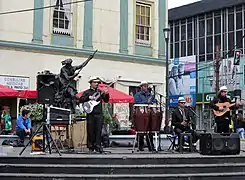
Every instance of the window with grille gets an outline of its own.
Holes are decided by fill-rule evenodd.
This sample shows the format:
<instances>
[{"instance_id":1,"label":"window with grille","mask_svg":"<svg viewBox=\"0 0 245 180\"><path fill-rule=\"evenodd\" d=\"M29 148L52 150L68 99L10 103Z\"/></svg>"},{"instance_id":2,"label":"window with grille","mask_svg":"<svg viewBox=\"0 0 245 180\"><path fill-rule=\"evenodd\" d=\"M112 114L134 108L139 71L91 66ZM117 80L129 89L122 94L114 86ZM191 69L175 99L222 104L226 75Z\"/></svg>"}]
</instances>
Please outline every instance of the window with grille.
<instances>
[{"instance_id":1,"label":"window with grille","mask_svg":"<svg viewBox=\"0 0 245 180\"><path fill-rule=\"evenodd\" d=\"M136 4L136 41L137 43L148 44L148 45L150 44L151 34L151 5L138 2Z\"/></svg>"},{"instance_id":2,"label":"window with grille","mask_svg":"<svg viewBox=\"0 0 245 180\"><path fill-rule=\"evenodd\" d=\"M69 35L69 37L72 33L72 17L71 4L72 0L54 0L55 4L56 3L54 8L53 15L53 33L56 34Z\"/></svg>"}]
</instances>

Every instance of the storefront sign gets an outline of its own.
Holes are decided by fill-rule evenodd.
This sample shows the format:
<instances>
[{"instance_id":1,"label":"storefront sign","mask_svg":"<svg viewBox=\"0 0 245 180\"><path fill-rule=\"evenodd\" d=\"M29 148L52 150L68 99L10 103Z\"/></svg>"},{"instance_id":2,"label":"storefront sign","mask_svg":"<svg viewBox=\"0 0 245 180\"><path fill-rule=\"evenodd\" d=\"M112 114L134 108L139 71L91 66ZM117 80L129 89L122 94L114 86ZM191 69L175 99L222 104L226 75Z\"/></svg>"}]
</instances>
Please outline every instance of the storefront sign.
<instances>
[{"instance_id":1,"label":"storefront sign","mask_svg":"<svg viewBox=\"0 0 245 180\"><path fill-rule=\"evenodd\" d=\"M215 93L204 93L204 103L208 103L208 102L212 101L217 94ZM196 97L196 101L198 105L199 104L202 103L202 99L203 95L202 93L198 93ZM233 98L232 95L233 92L231 91L232 92L228 92L228 97L232 99Z\"/></svg>"},{"instance_id":2,"label":"storefront sign","mask_svg":"<svg viewBox=\"0 0 245 180\"><path fill-rule=\"evenodd\" d=\"M24 90L29 89L29 77L12 76L8 76L0 75L0 84L6 86L7 86L13 89L18 90Z\"/></svg>"}]
</instances>

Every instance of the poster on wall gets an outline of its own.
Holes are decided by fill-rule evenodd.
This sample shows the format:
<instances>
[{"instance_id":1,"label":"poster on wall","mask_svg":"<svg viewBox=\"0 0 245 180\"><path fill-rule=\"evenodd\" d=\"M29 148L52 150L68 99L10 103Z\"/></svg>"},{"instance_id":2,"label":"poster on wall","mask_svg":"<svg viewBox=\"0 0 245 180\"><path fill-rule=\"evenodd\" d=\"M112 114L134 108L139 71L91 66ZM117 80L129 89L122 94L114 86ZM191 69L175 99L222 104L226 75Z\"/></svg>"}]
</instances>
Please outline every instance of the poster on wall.
<instances>
[{"instance_id":1,"label":"poster on wall","mask_svg":"<svg viewBox=\"0 0 245 180\"><path fill-rule=\"evenodd\" d=\"M241 73L240 70L240 66L234 65L234 58L231 58L227 59L223 59L220 68L220 86L228 86L226 87L230 90L228 91L232 91L236 89L239 89L240 85L240 77ZM213 86L216 84L214 83L212 84L214 84ZM213 89L215 88L214 86Z\"/></svg>"},{"instance_id":2,"label":"poster on wall","mask_svg":"<svg viewBox=\"0 0 245 180\"><path fill-rule=\"evenodd\" d=\"M16 90L25 90L29 89L29 77L12 76L0 75L0 84Z\"/></svg>"},{"instance_id":3,"label":"poster on wall","mask_svg":"<svg viewBox=\"0 0 245 180\"><path fill-rule=\"evenodd\" d=\"M178 98L180 97L184 97L187 103L187 106L195 106L196 104L196 56L188 56L186 57L176 58L172 60L169 66L169 81L168 79L169 85L168 91L169 95L169 106L172 107L176 107L178 103Z\"/></svg>"}]
</instances>

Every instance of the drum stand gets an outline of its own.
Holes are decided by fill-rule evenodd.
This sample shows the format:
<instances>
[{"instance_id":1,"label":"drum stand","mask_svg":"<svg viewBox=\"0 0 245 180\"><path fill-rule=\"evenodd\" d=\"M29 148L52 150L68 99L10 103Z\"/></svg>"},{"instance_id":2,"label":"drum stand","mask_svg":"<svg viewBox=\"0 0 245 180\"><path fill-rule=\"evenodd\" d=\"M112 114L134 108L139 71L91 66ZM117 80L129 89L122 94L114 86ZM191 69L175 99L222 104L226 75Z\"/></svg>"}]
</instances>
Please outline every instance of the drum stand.
<instances>
[{"instance_id":1,"label":"drum stand","mask_svg":"<svg viewBox=\"0 0 245 180\"><path fill-rule=\"evenodd\" d=\"M134 153L135 149L136 140L137 140L137 144L139 149L139 135L147 136L145 137L147 138L149 142L150 148L152 151L153 152L154 151L152 146L151 143L149 135L150 132L149 131L145 132L136 131L135 138L134 140L132 153ZM138 152L139 150L136 151Z\"/></svg>"}]
</instances>

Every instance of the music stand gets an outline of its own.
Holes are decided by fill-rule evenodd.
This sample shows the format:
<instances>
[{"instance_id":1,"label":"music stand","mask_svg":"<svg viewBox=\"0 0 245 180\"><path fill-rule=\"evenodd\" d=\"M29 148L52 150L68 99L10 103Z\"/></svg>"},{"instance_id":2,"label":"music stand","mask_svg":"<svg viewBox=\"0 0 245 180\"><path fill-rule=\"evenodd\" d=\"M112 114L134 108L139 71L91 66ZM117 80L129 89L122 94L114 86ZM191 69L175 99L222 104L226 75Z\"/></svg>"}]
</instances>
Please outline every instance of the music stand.
<instances>
[{"instance_id":1,"label":"music stand","mask_svg":"<svg viewBox=\"0 0 245 180\"><path fill-rule=\"evenodd\" d=\"M44 154L46 149L47 148L49 148L49 154L53 153L51 151L51 149L50 142L54 144L55 148L60 156L61 156L60 150L59 149L56 143L53 139L51 134L47 123L47 119L46 106L48 107L48 105L43 105L43 121L42 123L35 132L32 136L28 142L19 154L19 155L23 155L22 154L30 143L31 143L33 138L37 135L41 128L42 128L43 132L43 136L42 149ZM49 137L52 140L50 141L49 142ZM46 139L47 141L47 146L46 145Z\"/></svg>"}]
</instances>

